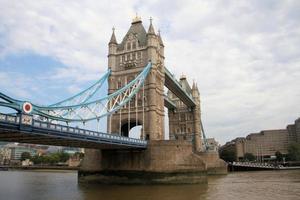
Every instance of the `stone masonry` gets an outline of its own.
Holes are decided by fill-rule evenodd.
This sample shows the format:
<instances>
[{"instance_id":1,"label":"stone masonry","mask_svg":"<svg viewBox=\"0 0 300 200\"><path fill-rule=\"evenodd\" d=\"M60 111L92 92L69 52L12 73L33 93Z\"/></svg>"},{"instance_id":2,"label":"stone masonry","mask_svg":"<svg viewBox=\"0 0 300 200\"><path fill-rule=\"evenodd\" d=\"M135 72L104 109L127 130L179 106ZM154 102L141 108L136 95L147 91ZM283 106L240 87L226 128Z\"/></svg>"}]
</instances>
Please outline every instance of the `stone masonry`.
<instances>
[{"instance_id":1,"label":"stone masonry","mask_svg":"<svg viewBox=\"0 0 300 200\"><path fill-rule=\"evenodd\" d=\"M108 150L86 149L82 166L78 173L80 182L93 182L109 184L111 183L124 184L151 184L206 183L207 181L206 175L210 172L214 174L222 173L226 173L227 166L224 161L220 160L217 154L211 153L209 155L202 151L201 129L200 124L201 120L200 111L200 94L196 85L190 88L185 78L180 79L180 84L188 94L193 98L196 103L196 107L190 108L184 106L180 100L169 91L168 95L177 105L178 109L174 110L169 110L170 140L164 140L164 93L165 77L164 54L164 45L160 33L155 33L151 20L147 33L140 18L136 17L133 21L128 31L120 43L117 42L114 31L114 29L109 44L108 65L112 72L108 82L108 94L116 91L134 79L143 69L149 61L153 64L145 82L144 86L134 98L131 102L113 114L107 120L108 133L113 133L120 134L128 137L130 129L138 125L142 125L141 138L148 140L148 145L146 150Z\"/></svg>"}]
</instances>

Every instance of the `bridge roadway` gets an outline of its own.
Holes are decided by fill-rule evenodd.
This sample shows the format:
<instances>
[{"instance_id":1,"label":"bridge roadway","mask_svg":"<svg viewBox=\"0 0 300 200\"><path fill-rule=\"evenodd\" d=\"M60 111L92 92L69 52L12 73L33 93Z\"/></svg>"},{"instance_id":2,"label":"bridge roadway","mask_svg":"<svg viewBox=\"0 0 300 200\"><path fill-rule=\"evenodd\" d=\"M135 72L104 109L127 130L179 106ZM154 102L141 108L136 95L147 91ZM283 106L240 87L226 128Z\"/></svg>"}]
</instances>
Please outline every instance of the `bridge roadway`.
<instances>
[{"instance_id":1,"label":"bridge roadway","mask_svg":"<svg viewBox=\"0 0 300 200\"><path fill-rule=\"evenodd\" d=\"M98 132L72 127L41 121L33 119L31 115L27 115L21 114L16 116L4 114L0 114L0 141L26 143L48 145L61 146L78 147L82 148L111 149L133 149L142 150L147 148L147 141L143 140L125 137L115 134L110 134Z\"/></svg>"}]
</instances>

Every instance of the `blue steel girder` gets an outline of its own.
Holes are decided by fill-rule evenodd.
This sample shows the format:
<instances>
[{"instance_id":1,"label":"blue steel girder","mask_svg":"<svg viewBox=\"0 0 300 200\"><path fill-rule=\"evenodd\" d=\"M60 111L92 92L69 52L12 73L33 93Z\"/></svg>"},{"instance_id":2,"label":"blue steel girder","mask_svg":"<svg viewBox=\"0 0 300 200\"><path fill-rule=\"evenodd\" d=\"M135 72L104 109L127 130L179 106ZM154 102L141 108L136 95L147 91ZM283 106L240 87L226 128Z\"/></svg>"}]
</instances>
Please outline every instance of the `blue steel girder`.
<instances>
[{"instance_id":1,"label":"blue steel girder","mask_svg":"<svg viewBox=\"0 0 300 200\"><path fill-rule=\"evenodd\" d=\"M165 69L165 86L174 94L187 106L190 107L194 107L196 104L191 95L186 92L182 87L180 83L179 83L171 72L166 68Z\"/></svg>"},{"instance_id":2,"label":"blue steel girder","mask_svg":"<svg viewBox=\"0 0 300 200\"><path fill-rule=\"evenodd\" d=\"M127 103L137 94L144 84L144 82L152 66L150 61L142 71L142 72L136 76L136 78L123 87L111 94L99 98L95 100L89 101L94 95L101 87L103 83L108 77L110 73L110 70L99 80L93 85L87 89L70 98L49 106L42 106L23 101L17 100L0 93L0 106L12 108L16 110L20 113L24 112L30 114L41 116L47 119L68 122L85 122L93 120L99 120L100 118L108 116L120 109ZM30 108L28 112L24 111L24 108L29 104Z\"/></svg>"},{"instance_id":3,"label":"blue steel girder","mask_svg":"<svg viewBox=\"0 0 300 200\"><path fill-rule=\"evenodd\" d=\"M177 106L176 105L167 95L164 95L164 106L168 108L169 109L173 110L176 109Z\"/></svg>"},{"instance_id":4,"label":"blue steel girder","mask_svg":"<svg viewBox=\"0 0 300 200\"><path fill-rule=\"evenodd\" d=\"M56 124L35 120L30 115L26 115L22 114L16 116L12 115L2 114L0 112L0 141L15 142L35 144L53 145L60 146L66 146L86 148L111 149L145 149L147 146L147 141L138 139L121 136L117 134L110 134L88 130Z\"/></svg>"}]
</instances>

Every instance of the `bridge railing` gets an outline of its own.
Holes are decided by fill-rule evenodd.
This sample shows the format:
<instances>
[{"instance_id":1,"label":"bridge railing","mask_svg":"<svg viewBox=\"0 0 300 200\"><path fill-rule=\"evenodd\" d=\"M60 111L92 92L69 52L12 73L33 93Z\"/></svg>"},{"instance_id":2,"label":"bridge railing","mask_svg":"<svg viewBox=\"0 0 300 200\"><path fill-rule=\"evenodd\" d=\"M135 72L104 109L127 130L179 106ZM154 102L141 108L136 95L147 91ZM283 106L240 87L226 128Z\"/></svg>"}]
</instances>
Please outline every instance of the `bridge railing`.
<instances>
[{"instance_id":1,"label":"bridge railing","mask_svg":"<svg viewBox=\"0 0 300 200\"><path fill-rule=\"evenodd\" d=\"M45 122L33 119L32 120L32 116L26 115L16 115L18 116L4 114L0 114L0 122L4 122L17 125L22 124L22 125L34 127L47 130L51 130L63 133L79 135L91 138L99 139L97 138L103 139L114 140L119 142L131 144L137 144L142 146L146 146L148 141L132 138L126 137L114 134L110 134L83 129L76 127L72 127L58 124L54 124L49 122ZM31 117L24 121L24 116Z\"/></svg>"},{"instance_id":2,"label":"bridge railing","mask_svg":"<svg viewBox=\"0 0 300 200\"><path fill-rule=\"evenodd\" d=\"M233 162L232 164L235 166L251 167L266 168L276 168L276 166L274 164L266 163L249 162Z\"/></svg>"}]
</instances>

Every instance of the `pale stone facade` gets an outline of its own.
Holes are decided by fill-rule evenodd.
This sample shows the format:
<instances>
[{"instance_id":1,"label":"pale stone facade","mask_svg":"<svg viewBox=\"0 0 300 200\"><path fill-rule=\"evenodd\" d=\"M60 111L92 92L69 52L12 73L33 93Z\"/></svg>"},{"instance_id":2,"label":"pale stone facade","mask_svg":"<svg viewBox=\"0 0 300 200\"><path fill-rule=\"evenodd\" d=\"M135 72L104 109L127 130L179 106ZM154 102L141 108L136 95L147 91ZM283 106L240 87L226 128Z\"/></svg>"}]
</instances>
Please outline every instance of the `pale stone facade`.
<instances>
[{"instance_id":1,"label":"pale stone facade","mask_svg":"<svg viewBox=\"0 0 300 200\"><path fill-rule=\"evenodd\" d=\"M129 130L137 125L143 125L141 139L149 140L146 149L122 149L102 150L86 149L84 159L81 168L78 173L79 180L83 182L118 183L144 183L203 183L207 182L206 177L207 173L218 174L223 174L227 172L227 166L225 162L219 159L218 154L214 152L207 153L202 151L200 105L200 95L196 85L191 89L188 83L184 86L182 78L181 84L186 90L190 96L196 102L196 106L188 109L181 101L169 92L169 96L176 102L178 109L169 111L170 126L172 134L170 134L171 140L164 140L164 93L165 77L164 54L164 46L160 34L156 34L151 22L147 33L145 30L140 19L136 18L132 23L127 33L120 44L117 41L113 31L109 45L108 65L112 72L108 81L108 93L111 93L119 89L126 84L142 71L149 61L153 64L145 82L144 89L140 90L134 100L107 119L108 132L129 136ZM180 115L184 115L183 119L179 119ZM176 131L179 127L181 131ZM184 136L178 137L176 141L176 136ZM189 142L193 139L193 143Z\"/></svg>"},{"instance_id":2,"label":"pale stone facade","mask_svg":"<svg viewBox=\"0 0 300 200\"><path fill-rule=\"evenodd\" d=\"M189 141L195 141L195 146L197 151L202 151L203 149L202 141L201 126L200 128L201 120L200 94L196 84L194 82L192 88L190 86L185 76L182 76L179 82L182 88L184 89L186 93L192 97L196 104L196 106L192 108L188 107L177 97L170 91L168 91L168 98L172 100L176 105L176 110L168 109L169 125L169 138L172 140L183 139Z\"/></svg>"},{"instance_id":3,"label":"pale stone facade","mask_svg":"<svg viewBox=\"0 0 300 200\"><path fill-rule=\"evenodd\" d=\"M163 97L164 85L164 47L160 35L155 33L152 23L151 23L147 33L145 30L141 20L135 17L127 33L121 43L117 43L114 32L109 43L108 65L112 72L112 73L109 79L109 94L119 89L127 84L137 76L151 60L152 66L151 70L144 85L144 87L133 100L122 109L112 115L107 121L108 127L108 131L111 133L118 133L127 137L130 129L138 125L142 125L143 127L141 139L158 140L164 140L164 101ZM144 95L144 103L142 98Z\"/></svg>"},{"instance_id":4,"label":"pale stone facade","mask_svg":"<svg viewBox=\"0 0 300 200\"><path fill-rule=\"evenodd\" d=\"M300 118L293 124L288 125L286 129L268 130L264 130L258 133L253 133L244 138L243 137L237 138L225 144L222 149L230 148L234 147L236 154L236 160L240 160L244 158L245 153L250 153L259 158L261 157L268 158L276 155L274 154L278 151L284 154L288 154L288 145L295 143L300 143Z\"/></svg>"},{"instance_id":5,"label":"pale stone facade","mask_svg":"<svg viewBox=\"0 0 300 200\"><path fill-rule=\"evenodd\" d=\"M289 143L300 143L300 118L296 119L298 120L295 120L294 124L291 124L287 126L289 141Z\"/></svg>"}]
</instances>

